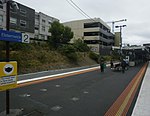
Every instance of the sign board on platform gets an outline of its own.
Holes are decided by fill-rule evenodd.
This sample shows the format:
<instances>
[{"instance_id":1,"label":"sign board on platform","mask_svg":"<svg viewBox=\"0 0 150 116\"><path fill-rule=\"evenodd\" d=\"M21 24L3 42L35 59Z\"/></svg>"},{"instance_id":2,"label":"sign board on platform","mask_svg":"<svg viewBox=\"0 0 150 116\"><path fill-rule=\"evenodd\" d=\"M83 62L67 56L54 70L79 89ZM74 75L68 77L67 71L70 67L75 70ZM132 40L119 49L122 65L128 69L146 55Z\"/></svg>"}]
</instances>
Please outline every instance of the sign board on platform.
<instances>
[{"instance_id":1,"label":"sign board on platform","mask_svg":"<svg viewBox=\"0 0 150 116\"><path fill-rule=\"evenodd\" d=\"M29 43L29 38L30 38L28 34L24 33L16 32L14 31L0 30L0 40L6 41L17 42L25 43Z\"/></svg>"},{"instance_id":2,"label":"sign board on platform","mask_svg":"<svg viewBox=\"0 0 150 116\"><path fill-rule=\"evenodd\" d=\"M12 88L16 87L17 83L17 62L16 61L13 61L9 62L0 62L0 91L3 90L11 89Z\"/></svg>"}]
</instances>

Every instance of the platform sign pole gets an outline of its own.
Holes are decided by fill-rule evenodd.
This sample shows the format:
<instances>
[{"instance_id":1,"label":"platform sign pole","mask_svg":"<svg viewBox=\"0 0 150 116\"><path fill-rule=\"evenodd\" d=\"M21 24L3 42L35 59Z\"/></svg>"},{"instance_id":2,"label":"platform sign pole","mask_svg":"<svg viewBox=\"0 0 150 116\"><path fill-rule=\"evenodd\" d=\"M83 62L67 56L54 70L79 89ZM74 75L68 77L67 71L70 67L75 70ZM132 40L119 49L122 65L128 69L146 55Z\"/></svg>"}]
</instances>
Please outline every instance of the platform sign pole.
<instances>
[{"instance_id":1,"label":"platform sign pole","mask_svg":"<svg viewBox=\"0 0 150 116\"><path fill-rule=\"evenodd\" d=\"M7 14L6 19L6 30L8 30L9 32L10 28L10 1L7 1L6 6L6 16ZM9 98L10 94L9 96L10 93L8 88L6 91L6 114L9 114L10 110L9 111L10 107L10 96ZM11 42L7 41L6 42L6 62L9 62L10 58L10 44L9 43Z\"/></svg>"},{"instance_id":2,"label":"platform sign pole","mask_svg":"<svg viewBox=\"0 0 150 116\"><path fill-rule=\"evenodd\" d=\"M13 1L11 0L2 0L5 4L6 2L6 30L0 30L0 40L6 41L6 59L5 61L7 62L0 62L1 66L0 64L0 90L5 90L6 92L6 115L10 114L10 91L8 91L12 88L16 87L17 83L17 62L10 62L10 41L13 42L30 43L30 38L28 34L26 33L22 33L10 31L9 32L10 28L10 6L11 6ZM7 71L10 72L11 67L15 69L15 70L12 71L12 75L7 73ZM6 67L4 66L5 70L3 69L2 71L2 67L4 64L10 67ZM14 7L16 7L16 10L19 9L18 6L15 5ZM5 71L6 69L6 73Z\"/></svg>"}]
</instances>

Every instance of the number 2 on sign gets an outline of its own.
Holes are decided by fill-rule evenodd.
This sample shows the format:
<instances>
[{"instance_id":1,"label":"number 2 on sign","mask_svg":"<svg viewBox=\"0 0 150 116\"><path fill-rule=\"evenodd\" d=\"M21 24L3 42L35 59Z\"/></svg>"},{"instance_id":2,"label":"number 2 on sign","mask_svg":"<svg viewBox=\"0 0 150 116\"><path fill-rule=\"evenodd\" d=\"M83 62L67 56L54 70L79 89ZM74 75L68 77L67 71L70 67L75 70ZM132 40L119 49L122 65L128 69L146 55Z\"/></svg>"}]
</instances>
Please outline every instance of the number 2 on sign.
<instances>
[{"instance_id":1,"label":"number 2 on sign","mask_svg":"<svg viewBox=\"0 0 150 116\"><path fill-rule=\"evenodd\" d=\"M22 43L29 43L29 35L25 33L22 33Z\"/></svg>"}]
</instances>

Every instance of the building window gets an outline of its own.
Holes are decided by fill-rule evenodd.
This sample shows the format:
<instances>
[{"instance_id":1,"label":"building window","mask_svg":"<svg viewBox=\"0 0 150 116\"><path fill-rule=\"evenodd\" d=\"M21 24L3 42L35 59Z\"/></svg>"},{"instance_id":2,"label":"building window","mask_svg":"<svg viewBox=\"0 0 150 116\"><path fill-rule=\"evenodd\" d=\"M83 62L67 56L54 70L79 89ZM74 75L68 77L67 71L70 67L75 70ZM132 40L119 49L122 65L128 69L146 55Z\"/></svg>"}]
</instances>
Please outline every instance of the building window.
<instances>
[{"instance_id":1,"label":"building window","mask_svg":"<svg viewBox=\"0 0 150 116\"><path fill-rule=\"evenodd\" d=\"M39 15L37 14L35 14L35 19L39 19Z\"/></svg>"},{"instance_id":2,"label":"building window","mask_svg":"<svg viewBox=\"0 0 150 116\"><path fill-rule=\"evenodd\" d=\"M35 39L38 39L38 35L35 35Z\"/></svg>"},{"instance_id":3,"label":"building window","mask_svg":"<svg viewBox=\"0 0 150 116\"><path fill-rule=\"evenodd\" d=\"M42 23L45 23L46 22L43 18L42 21Z\"/></svg>"},{"instance_id":4,"label":"building window","mask_svg":"<svg viewBox=\"0 0 150 116\"><path fill-rule=\"evenodd\" d=\"M99 22L95 22L91 23L84 23L84 28L92 28L99 27L100 22L99 24Z\"/></svg>"},{"instance_id":5,"label":"building window","mask_svg":"<svg viewBox=\"0 0 150 116\"><path fill-rule=\"evenodd\" d=\"M10 17L10 24L17 25L17 19L15 18Z\"/></svg>"},{"instance_id":6,"label":"building window","mask_svg":"<svg viewBox=\"0 0 150 116\"><path fill-rule=\"evenodd\" d=\"M53 23L49 20L48 19L48 24L51 25Z\"/></svg>"},{"instance_id":7,"label":"building window","mask_svg":"<svg viewBox=\"0 0 150 116\"><path fill-rule=\"evenodd\" d=\"M20 26L22 27L26 27L26 21L22 20L20 20Z\"/></svg>"},{"instance_id":8,"label":"building window","mask_svg":"<svg viewBox=\"0 0 150 116\"><path fill-rule=\"evenodd\" d=\"M3 4L1 0L0 3L0 9L3 9Z\"/></svg>"},{"instance_id":9,"label":"building window","mask_svg":"<svg viewBox=\"0 0 150 116\"><path fill-rule=\"evenodd\" d=\"M22 9L20 9L20 13L22 16L26 16L26 10Z\"/></svg>"},{"instance_id":10,"label":"building window","mask_svg":"<svg viewBox=\"0 0 150 116\"><path fill-rule=\"evenodd\" d=\"M3 20L3 16L1 14L0 16L0 24L2 24Z\"/></svg>"},{"instance_id":11,"label":"building window","mask_svg":"<svg viewBox=\"0 0 150 116\"><path fill-rule=\"evenodd\" d=\"M45 26L42 26L42 31L46 32L45 31Z\"/></svg>"},{"instance_id":12,"label":"building window","mask_svg":"<svg viewBox=\"0 0 150 116\"><path fill-rule=\"evenodd\" d=\"M43 35L41 35L41 39L44 40L45 38L45 36Z\"/></svg>"},{"instance_id":13,"label":"building window","mask_svg":"<svg viewBox=\"0 0 150 116\"><path fill-rule=\"evenodd\" d=\"M84 32L84 36L99 36L99 32Z\"/></svg>"},{"instance_id":14,"label":"building window","mask_svg":"<svg viewBox=\"0 0 150 116\"><path fill-rule=\"evenodd\" d=\"M99 42L99 40L84 40L84 43L89 44L98 44Z\"/></svg>"},{"instance_id":15,"label":"building window","mask_svg":"<svg viewBox=\"0 0 150 116\"><path fill-rule=\"evenodd\" d=\"M35 30L40 30L38 29L40 28L35 26Z\"/></svg>"}]
</instances>

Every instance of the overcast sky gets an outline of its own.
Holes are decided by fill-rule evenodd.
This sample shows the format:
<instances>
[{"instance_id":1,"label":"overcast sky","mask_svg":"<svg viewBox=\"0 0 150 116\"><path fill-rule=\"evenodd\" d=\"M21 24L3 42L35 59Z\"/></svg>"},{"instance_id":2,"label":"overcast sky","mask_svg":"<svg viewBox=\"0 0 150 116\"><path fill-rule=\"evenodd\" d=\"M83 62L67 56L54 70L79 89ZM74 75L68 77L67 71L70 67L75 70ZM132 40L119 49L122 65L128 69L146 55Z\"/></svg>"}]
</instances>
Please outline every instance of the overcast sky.
<instances>
[{"instance_id":1,"label":"overcast sky","mask_svg":"<svg viewBox=\"0 0 150 116\"><path fill-rule=\"evenodd\" d=\"M100 18L104 21L107 22L114 21L122 19L127 19L127 22L117 23L114 25L127 25L127 27L124 27L122 30L123 43L128 43L132 45L134 44L141 45L144 43L150 43L150 0L71 0L77 5L87 14L92 18ZM60 22L65 22L74 20L87 19L83 15L73 8L67 1L68 0L14 0L18 2L34 9L38 12L42 12L48 15L56 18L60 20ZM116 29L115 29L115 31L120 31Z\"/></svg>"}]
</instances>

